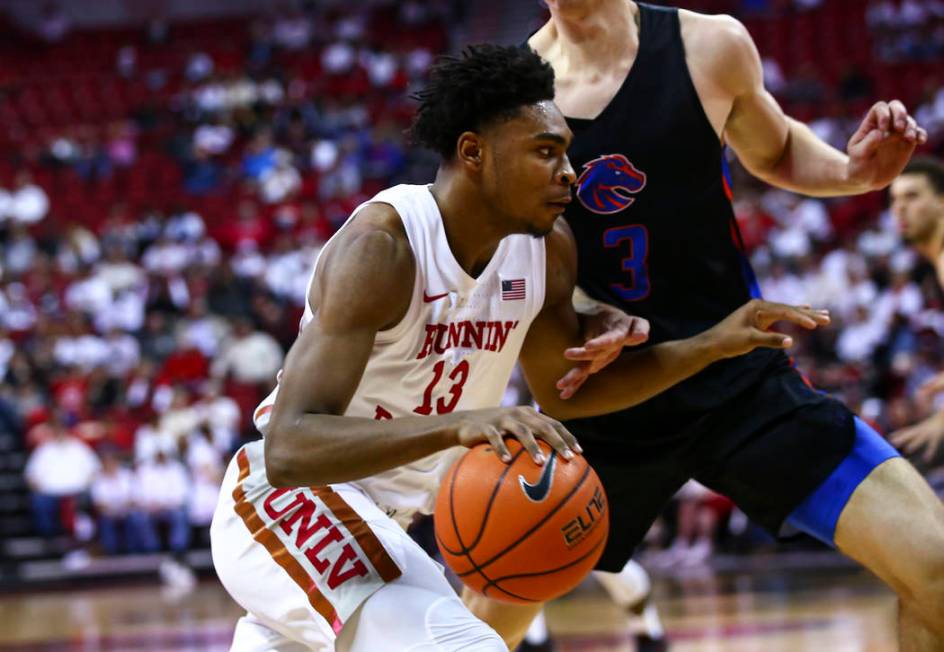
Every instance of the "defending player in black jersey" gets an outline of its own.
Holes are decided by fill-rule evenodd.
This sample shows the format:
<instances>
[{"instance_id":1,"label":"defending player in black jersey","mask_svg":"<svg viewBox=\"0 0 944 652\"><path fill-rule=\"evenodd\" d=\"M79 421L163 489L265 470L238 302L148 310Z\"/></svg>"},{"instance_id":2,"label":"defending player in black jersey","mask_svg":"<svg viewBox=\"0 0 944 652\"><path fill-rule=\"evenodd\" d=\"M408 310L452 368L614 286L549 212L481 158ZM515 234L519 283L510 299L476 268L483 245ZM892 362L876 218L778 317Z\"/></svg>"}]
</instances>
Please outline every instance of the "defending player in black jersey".
<instances>
[{"instance_id":1,"label":"defending player in black jersey","mask_svg":"<svg viewBox=\"0 0 944 652\"><path fill-rule=\"evenodd\" d=\"M873 106L843 154L822 142L804 125L787 117L763 86L760 58L745 28L732 18L650 6L626 0L546 0L552 17L528 42L556 71L556 99L576 137L569 154L577 174L576 199L565 213L579 244L579 285L592 297L650 320L652 344L697 333L712 325L758 290L742 253L723 167L723 143L731 147L749 172L778 187L817 196L854 194L884 188L897 176L925 135L898 100ZM920 476L885 441L838 402L809 389L782 353L764 351L716 364L681 385L630 410L602 417L567 422L606 485L612 510L611 533L600 569L619 572L657 514L680 486L691 477L732 498L751 518L776 533L787 523L813 535L866 565L900 595L902 650L944 650L944 509ZM514 643L535 609L512 610L472 598L473 609ZM566 401L556 401L542 407L557 418L568 418Z\"/></svg>"}]
</instances>

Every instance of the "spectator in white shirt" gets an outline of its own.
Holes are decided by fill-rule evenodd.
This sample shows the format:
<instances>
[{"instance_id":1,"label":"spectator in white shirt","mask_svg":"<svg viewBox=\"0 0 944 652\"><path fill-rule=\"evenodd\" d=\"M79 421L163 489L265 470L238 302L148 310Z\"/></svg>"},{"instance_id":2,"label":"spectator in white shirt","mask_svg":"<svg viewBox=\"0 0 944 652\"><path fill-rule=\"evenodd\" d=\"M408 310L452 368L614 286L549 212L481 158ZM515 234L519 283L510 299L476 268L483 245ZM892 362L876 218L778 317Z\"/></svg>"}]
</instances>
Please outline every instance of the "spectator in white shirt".
<instances>
[{"instance_id":1,"label":"spectator in white shirt","mask_svg":"<svg viewBox=\"0 0 944 652\"><path fill-rule=\"evenodd\" d=\"M99 275L93 275L91 267L83 265L79 267L76 279L67 287L65 294L65 302L68 309L82 312L92 316L106 312L110 309L113 298L112 290L106 281Z\"/></svg>"},{"instance_id":2,"label":"spectator in white shirt","mask_svg":"<svg viewBox=\"0 0 944 652\"><path fill-rule=\"evenodd\" d=\"M146 298L146 285L139 288L131 288L120 291L114 298L106 310L94 315L94 321L97 332L107 332L113 329L118 329L128 332L139 332L143 327L145 322Z\"/></svg>"},{"instance_id":3,"label":"spectator in white shirt","mask_svg":"<svg viewBox=\"0 0 944 652\"><path fill-rule=\"evenodd\" d=\"M193 137L194 147L199 150L211 155L217 155L225 153L232 144L235 138L234 132L231 126L225 122L221 117L217 117L209 123L200 125L195 129Z\"/></svg>"},{"instance_id":4,"label":"spectator in white shirt","mask_svg":"<svg viewBox=\"0 0 944 652\"><path fill-rule=\"evenodd\" d=\"M203 298L197 298L190 303L187 309L187 315L178 323L176 335L177 341L188 347L196 348L208 359L214 359L221 343L229 332L229 325L225 320L209 312L206 302Z\"/></svg>"},{"instance_id":5,"label":"spectator in white shirt","mask_svg":"<svg viewBox=\"0 0 944 652\"><path fill-rule=\"evenodd\" d=\"M0 325L11 331L28 331L36 324L37 316L36 308L31 302L25 286L19 282L12 282L0 288Z\"/></svg>"},{"instance_id":6,"label":"spectator in white shirt","mask_svg":"<svg viewBox=\"0 0 944 652\"><path fill-rule=\"evenodd\" d=\"M278 46L287 50L300 50L307 47L312 37L312 22L303 12L296 10L291 11L276 18L272 31L272 38Z\"/></svg>"},{"instance_id":7,"label":"spectator in white shirt","mask_svg":"<svg viewBox=\"0 0 944 652\"><path fill-rule=\"evenodd\" d=\"M807 298L805 289L800 278L787 269L784 264L778 261L771 264L770 275L762 280L761 284L765 298L778 302L787 302L793 305L807 303Z\"/></svg>"},{"instance_id":8,"label":"spectator in white shirt","mask_svg":"<svg viewBox=\"0 0 944 652\"><path fill-rule=\"evenodd\" d=\"M146 552L157 552L161 547L156 528L163 523L168 529L168 544L171 551L179 555L186 551L190 540L187 506L191 485L186 469L178 460L159 450L153 460L140 463L135 474L134 489L135 508L131 516L136 536Z\"/></svg>"},{"instance_id":9,"label":"spectator in white shirt","mask_svg":"<svg viewBox=\"0 0 944 652\"><path fill-rule=\"evenodd\" d=\"M849 323L843 326L836 343L837 356L844 362L866 363L887 334L887 327L878 320L874 316L866 305L859 305Z\"/></svg>"},{"instance_id":10,"label":"spectator in white shirt","mask_svg":"<svg viewBox=\"0 0 944 652\"><path fill-rule=\"evenodd\" d=\"M134 435L134 459L137 464L151 461L156 458L158 452L162 451L167 455L173 456L177 450L177 444L174 438L160 428L160 418L158 414L152 412L146 422L138 427Z\"/></svg>"},{"instance_id":11,"label":"spectator in white shirt","mask_svg":"<svg viewBox=\"0 0 944 652\"><path fill-rule=\"evenodd\" d=\"M210 428L204 424L195 431L188 441L186 456L186 461L192 480L190 495L189 518L192 525L206 527L210 525L218 501L220 485L223 475L222 457L213 444Z\"/></svg>"},{"instance_id":12,"label":"spectator in white shirt","mask_svg":"<svg viewBox=\"0 0 944 652\"><path fill-rule=\"evenodd\" d=\"M140 344L133 336L114 327L108 333L104 341L108 349L108 353L105 365L110 377L117 378L125 378L137 367L140 361Z\"/></svg>"},{"instance_id":13,"label":"spectator in white shirt","mask_svg":"<svg viewBox=\"0 0 944 652\"><path fill-rule=\"evenodd\" d=\"M23 170L17 174L14 189L10 196L10 200L7 211L9 216L15 221L24 224L34 224L45 218L48 212L50 203L48 196L42 188L33 183L32 176L28 171Z\"/></svg>"},{"instance_id":14,"label":"spectator in white shirt","mask_svg":"<svg viewBox=\"0 0 944 652\"><path fill-rule=\"evenodd\" d=\"M162 237L145 251L142 260L145 270L166 276L172 276L183 270L191 261L191 250L183 244L172 240L163 234Z\"/></svg>"},{"instance_id":15,"label":"spectator in white shirt","mask_svg":"<svg viewBox=\"0 0 944 652\"><path fill-rule=\"evenodd\" d=\"M30 235L25 225L14 223L11 228L11 232L3 248L3 264L5 271L13 275L18 275L32 268L38 252L35 240Z\"/></svg>"},{"instance_id":16,"label":"spectator in white shirt","mask_svg":"<svg viewBox=\"0 0 944 652\"><path fill-rule=\"evenodd\" d=\"M31 497L36 531L43 536L55 536L63 533L65 529L61 518L63 501L76 498L87 492L100 467L99 460L91 448L81 441L71 436L62 424L55 424L51 438L39 445L28 458L24 474L32 493Z\"/></svg>"},{"instance_id":17,"label":"spectator in white shirt","mask_svg":"<svg viewBox=\"0 0 944 652\"><path fill-rule=\"evenodd\" d=\"M129 260L124 245L118 243L114 243L106 247L104 259L95 266L95 277L99 279L110 288L113 294L129 289L139 288L146 280L146 276L142 268L137 264Z\"/></svg>"},{"instance_id":18,"label":"spectator in white shirt","mask_svg":"<svg viewBox=\"0 0 944 652\"><path fill-rule=\"evenodd\" d=\"M292 164L290 153L284 150L277 150L275 160L275 165L262 173L259 178L259 192L263 201L268 204L280 203L287 200L293 196L300 190L302 183L301 176Z\"/></svg>"},{"instance_id":19,"label":"spectator in white shirt","mask_svg":"<svg viewBox=\"0 0 944 652\"><path fill-rule=\"evenodd\" d=\"M219 454L228 455L233 449L238 439L241 416L239 407L235 400L221 393L219 382L209 380L204 386L201 399L195 406L202 420L208 427L211 433L211 441Z\"/></svg>"},{"instance_id":20,"label":"spectator in white shirt","mask_svg":"<svg viewBox=\"0 0 944 652\"><path fill-rule=\"evenodd\" d=\"M99 535L102 546L106 554L115 555L122 551L137 552L137 547L128 518L133 506L133 473L128 469L121 466L114 452L106 452L101 456L102 467L91 486L91 499L96 511Z\"/></svg>"},{"instance_id":21,"label":"spectator in white shirt","mask_svg":"<svg viewBox=\"0 0 944 652\"><path fill-rule=\"evenodd\" d=\"M203 219L197 212L185 210L180 210L171 215L167 220L164 230L164 234L173 241L191 243L197 242L205 236L206 232L206 227Z\"/></svg>"},{"instance_id":22,"label":"spectator in white shirt","mask_svg":"<svg viewBox=\"0 0 944 652\"><path fill-rule=\"evenodd\" d=\"M85 317L80 313L73 312L67 315L69 329L69 333L61 335L56 339L53 351L53 355L56 362L64 367L75 366L87 372L98 366L104 365L107 361L109 353L109 348L105 341L91 330Z\"/></svg>"},{"instance_id":23,"label":"spectator in white shirt","mask_svg":"<svg viewBox=\"0 0 944 652\"><path fill-rule=\"evenodd\" d=\"M173 386L171 402L160 421L160 429L177 444L189 436L201 424L201 416L196 407L191 405L190 392L181 385Z\"/></svg>"},{"instance_id":24,"label":"spectator in white shirt","mask_svg":"<svg viewBox=\"0 0 944 652\"><path fill-rule=\"evenodd\" d=\"M71 225L64 236L60 241L56 253L56 260L60 270L70 273L74 273L84 267L95 264L101 257L101 247L96 236L90 230L78 225Z\"/></svg>"},{"instance_id":25,"label":"spectator in white shirt","mask_svg":"<svg viewBox=\"0 0 944 652\"><path fill-rule=\"evenodd\" d=\"M873 317L886 326L890 326L895 316L900 315L909 318L920 312L924 308L922 295L918 286L910 280L909 270L894 272L889 286L879 295L877 300L870 307Z\"/></svg>"},{"instance_id":26,"label":"spectator in white shirt","mask_svg":"<svg viewBox=\"0 0 944 652\"><path fill-rule=\"evenodd\" d=\"M224 346L222 353L213 361L210 375L217 379L230 377L238 383L250 385L267 384L271 383L281 366L284 355L281 347L275 339L267 333L254 329L250 320L241 316L236 321L233 334Z\"/></svg>"}]
</instances>

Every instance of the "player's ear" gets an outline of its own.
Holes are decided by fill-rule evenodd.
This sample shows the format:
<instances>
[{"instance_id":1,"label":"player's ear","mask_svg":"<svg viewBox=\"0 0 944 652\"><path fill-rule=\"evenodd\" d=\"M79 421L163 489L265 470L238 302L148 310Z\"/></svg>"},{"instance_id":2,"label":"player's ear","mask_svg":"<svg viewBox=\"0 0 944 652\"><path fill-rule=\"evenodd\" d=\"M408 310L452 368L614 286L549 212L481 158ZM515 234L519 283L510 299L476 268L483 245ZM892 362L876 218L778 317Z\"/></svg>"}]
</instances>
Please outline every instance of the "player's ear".
<instances>
[{"instance_id":1,"label":"player's ear","mask_svg":"<svg viewBox=\"0 0 944 652\"><path fill-rule=\"evenodd\" d=\"M470 131L462 133L458 138L457 147L457 159L460 164L475 170L480 170L482 166L482 140L480 135Z\"/></svg>"}]
</instances>

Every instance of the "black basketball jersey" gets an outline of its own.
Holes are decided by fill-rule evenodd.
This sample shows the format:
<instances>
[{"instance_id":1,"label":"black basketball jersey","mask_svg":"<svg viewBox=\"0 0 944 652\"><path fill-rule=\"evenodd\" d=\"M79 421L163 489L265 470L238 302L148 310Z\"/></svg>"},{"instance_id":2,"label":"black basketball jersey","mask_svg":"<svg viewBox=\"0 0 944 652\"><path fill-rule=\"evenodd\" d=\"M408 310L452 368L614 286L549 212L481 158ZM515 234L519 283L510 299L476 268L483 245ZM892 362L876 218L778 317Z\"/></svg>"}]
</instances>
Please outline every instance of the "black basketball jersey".
<instances>
[{"instance_id":1,"label":"black basketball jersey","mask_svg":"<svg viewBox=\"0 0 944 652\"><path fill-rule=\"evenodd\" d=\"M578 284L591 296L651 321L650 344L688 337L710 328L759 292L741 246L731 202L722 146L702 107L687 68L677 9L640 5L640 43L637 57L616 96L595 120L567 119L575 137L568 155L578 175L576 197L564 214L576 237L578 249ZM700 411L720 405L758 380L764 370L787 363L779 351L761 350L740 358L719 362L660 397L660 410ZM651 419L654 405L644 406L626 412Z\"/></svg>"}]
</instances>

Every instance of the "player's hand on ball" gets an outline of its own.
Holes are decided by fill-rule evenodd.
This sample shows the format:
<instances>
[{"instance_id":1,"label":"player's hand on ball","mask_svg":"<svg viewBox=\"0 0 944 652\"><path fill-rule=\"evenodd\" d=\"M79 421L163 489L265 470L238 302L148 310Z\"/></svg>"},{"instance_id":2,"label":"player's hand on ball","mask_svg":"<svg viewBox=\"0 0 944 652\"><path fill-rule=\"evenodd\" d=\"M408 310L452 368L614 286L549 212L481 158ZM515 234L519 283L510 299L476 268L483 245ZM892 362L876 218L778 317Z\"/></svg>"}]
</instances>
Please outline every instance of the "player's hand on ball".
<instances>
[{"instance_id":1,"label":"player's hand on ball","mask_svg":"<svg viewBox=\"0 0 944 652\"><path fill-rule=\"evenodd\" d=\"M778 322L789 322L807 329L812 329L830 324L829 311L813 309L807 306L794 306L755 299L747 303L711 329L707 333L712 340L711 344L724 357L734 357L745 354L760 347L785 349L793 345L792 336L769 329Z\"/></svg>"},{"instance_id":2,"label":"player's hand on ball","mask_svg":"<svg viewBox=\"0 0 944 652\"><path fill-rule=\"evenodd\" d=\"M493 408L467 411L461 414L457 430L459 445L470 447L483 442L489 442L498 456L505 462L511 461L512 457L504 441L504 436L515 436L536 463L541 466L545 461L545 457L535 439L541 439L548 443L562 457L569 460L582 451L574 436L559 422L541 413L528 405L509 408Z\"/></svg>"},{"instance_id":3,"label":"player's hand on ball","mask_svg":"<svg viewBox=\"0 0 944 652\"><path fill-rule=\"evenodd\" d=\"M930 463L944 442L944 411L940 411L915 425L898 430L890 435L889 440L895 447L907 454L916 454L924 448L923 461Z\"/></svg>"}]
</instances>

